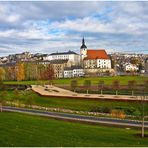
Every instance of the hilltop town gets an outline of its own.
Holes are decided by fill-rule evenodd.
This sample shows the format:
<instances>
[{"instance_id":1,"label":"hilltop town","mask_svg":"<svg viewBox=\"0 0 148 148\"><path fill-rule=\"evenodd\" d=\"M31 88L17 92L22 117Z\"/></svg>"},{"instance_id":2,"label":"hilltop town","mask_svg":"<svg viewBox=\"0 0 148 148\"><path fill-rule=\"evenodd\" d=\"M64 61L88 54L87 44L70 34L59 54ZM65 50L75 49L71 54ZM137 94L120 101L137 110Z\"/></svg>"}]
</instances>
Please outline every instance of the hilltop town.
<instances>
[{"instance_id":1,"label":"hilltop town","mask_svg":"<svg viewBox=\"0 0 148 148\"><path fill-rule=\"evenodd\" d=\"M6 69L11 68L16 69L17 62L18 63L30 64L43 65L51 65L54 71L54 78L65 78L80 77L101 76L127 75L147 75L148 73L148 55L144 54L134 54L118 53L108 54L105 49L91 49L87 48L84 37L82 40L82 44L80 47L80 53L76 53L76 52L70 50L65 52L58 52L47 54L43 54L35 53L37 54L32 54L29 52L22 52L24 53L10 55L3 57L0 58L0 66L5 68Z\"/></svg>"}]
</instances>

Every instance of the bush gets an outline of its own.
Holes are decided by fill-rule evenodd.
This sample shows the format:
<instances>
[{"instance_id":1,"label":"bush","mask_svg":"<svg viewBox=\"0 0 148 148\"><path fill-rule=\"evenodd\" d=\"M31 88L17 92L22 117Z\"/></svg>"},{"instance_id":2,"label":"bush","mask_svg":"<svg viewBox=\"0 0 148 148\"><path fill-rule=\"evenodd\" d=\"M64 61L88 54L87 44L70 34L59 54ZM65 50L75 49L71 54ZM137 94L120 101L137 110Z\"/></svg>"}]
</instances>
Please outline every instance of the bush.
<instances>
[{"instance_id":1,"label":"bush","mask_svg":"<svg viewBox=\"0 0 148 148\"><path fill-rule=\"evenodd\" d=\"M139 111L140 113L140 111L133 107L115 107L115 109L119 110L123 110L124 111L126 115L131 115L138 114Z\"/></svg>"},{"instance_id":2,"label":"bush","mask_svg":"<svg viewBox=\"0 0 148 148\"><path fill-rule=\"evenodd\" d=\"M111 113L111 108L109 107L93 107L90 111L90 112L94 112L107 113Z\"/></svg>"}]
</instances>

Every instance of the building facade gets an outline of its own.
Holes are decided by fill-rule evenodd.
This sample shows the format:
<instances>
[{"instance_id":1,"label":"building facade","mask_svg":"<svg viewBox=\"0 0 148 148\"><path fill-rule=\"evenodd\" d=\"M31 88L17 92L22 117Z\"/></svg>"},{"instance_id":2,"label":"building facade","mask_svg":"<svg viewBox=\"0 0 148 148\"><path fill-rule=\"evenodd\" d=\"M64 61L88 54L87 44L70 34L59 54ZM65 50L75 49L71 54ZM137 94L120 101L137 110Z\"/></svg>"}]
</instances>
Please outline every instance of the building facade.
<instances>
[{"instance_id":1,"label":"building facade","mask_svg":"<svg viewBox=\"0 0 148 148\"><path fill-rule=\"evenodd\" d=\"M44 60L50 60L48 61L55 60L69 60L69 63L70 61L72 65L75 65L79 63L80 61L80 55L72 51L67 51L69 52L61 52L53 53L49 55L48 54L45 58L44 56Z\"/></svg>"},{"instance_id":2,"label":"building facade","mask_svg":"<svg viewBox=\"0 0 148 148\"><path fill-rule=\"evenodd\" d=\"M64 78L64 68L70 66L69 60L52 60L51 59L50 64L52 67L54 71L54 77L57 78Z\"/></svg>"},{"instance_id":3,"label":"building facade","mask_svg":"<svg viewBox=\"0 0 148 148\"><path fill-rule=\"evenodd\" d=\"M70 66L72 67L68 67L64 68L64 78L68 78L77 77L83 77L84 75L84 69L80 66Z\"/></svg>"}]
</instances>

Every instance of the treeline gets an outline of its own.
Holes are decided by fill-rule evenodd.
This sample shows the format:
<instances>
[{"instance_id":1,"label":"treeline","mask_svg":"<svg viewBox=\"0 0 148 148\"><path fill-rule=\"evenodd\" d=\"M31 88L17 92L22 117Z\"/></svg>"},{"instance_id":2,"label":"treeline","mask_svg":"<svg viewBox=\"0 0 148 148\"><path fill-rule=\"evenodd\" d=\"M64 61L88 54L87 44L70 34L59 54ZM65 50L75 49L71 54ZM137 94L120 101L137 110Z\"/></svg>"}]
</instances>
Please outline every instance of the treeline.
<instances>
[{"instance_id":1,"label":"treeline","mask_svg":"<svg viewBox=\"0 0 148 148\"><path fill-rule=\"evenodd\" d=\"M70 84L71 90L75 92L75 91L81 93L98 93L102 95L105 91L105 95L107 90L107 94L116 94L114 95L122 94L121 92L123 91L123 95L124 93L129 95L129 94L133 96L136 94L134 93L143 94L148 94L148 80L144 81L143 82L142 86L139 86L135 80L129 80L127 84L126 89L125 88L123 89L121 84L119 80L113 80L111 85L106 87L105 82L102 80L98 81L97 85L94 87L92 87L92 83L91 80L85 80L83 84L84 85L79 86L78 81L76 80L72 80ZM119 92L120 90L120 94Z\"/></svg>"},{"instance_id":2,"label":"treeline","mask_svg":"<svg viewBox=\"0 0 148 148\"><path fill-rule=\"evenodd\" d=\"M53 78L54 76L54 71L51 65L47 65L32 63L23 63L21 62L16 64L12 66L10 66L0 67L0 81L2 81L6 80L10 81L17 80L15 81L32 80L48 80Z\"/></svg>"}]
</instances>

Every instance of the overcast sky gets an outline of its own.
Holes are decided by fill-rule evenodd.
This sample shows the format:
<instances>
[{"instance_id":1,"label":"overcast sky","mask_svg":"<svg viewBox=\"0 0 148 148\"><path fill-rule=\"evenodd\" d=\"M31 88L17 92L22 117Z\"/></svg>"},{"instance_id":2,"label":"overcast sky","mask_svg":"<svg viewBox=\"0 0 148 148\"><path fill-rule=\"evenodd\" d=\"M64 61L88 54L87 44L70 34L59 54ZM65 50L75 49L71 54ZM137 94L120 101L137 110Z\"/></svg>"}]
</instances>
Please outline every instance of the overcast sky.
<instances>
[{"instance_id":1,"label":"overcast sky","mask_svg":"<svg viewBox=\"0 0 148 148\"><path fill-rule=\"evenodd\" d=\"M148 2L81 2L73 2L69 1L65 2L54 2L56 1L42 2L37 1L31 2L2 2L1 0L0 5L0 56L6 55L14 53L20 53L25 51L29 51L32 53L49 53L59 51L65 51L72 50L79 53L82 37L85 36L86 46L90 49L105 49L109 52L120 51L143 53L148 53Z\"/></svg>"}]
</instances>

